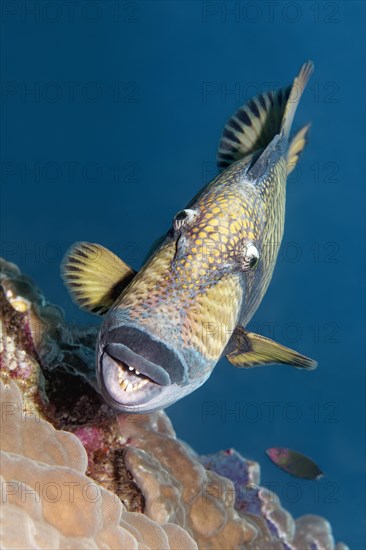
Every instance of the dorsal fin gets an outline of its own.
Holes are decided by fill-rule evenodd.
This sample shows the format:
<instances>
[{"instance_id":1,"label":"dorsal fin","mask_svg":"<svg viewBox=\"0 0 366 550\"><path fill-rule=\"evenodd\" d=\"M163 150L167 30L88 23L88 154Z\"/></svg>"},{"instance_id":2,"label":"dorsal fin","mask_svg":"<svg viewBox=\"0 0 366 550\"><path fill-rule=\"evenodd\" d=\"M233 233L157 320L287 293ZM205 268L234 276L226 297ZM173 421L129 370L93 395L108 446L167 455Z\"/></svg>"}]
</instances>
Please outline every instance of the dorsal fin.
<instances>
[{"instance_id":1,"label":"dorsal fin","mask_svg":"<svg viewBox=\"0 0 366 550\"><path fill-rule=\"evenodd\" d=\"M217 157L217 163L220 170L226 168L242 158L266 147L271 141L275 135L279 133L282 119L290 92L291 86L274 92L263 93L251 100L240 108L228 121L225 126L219 145Z\"/></svg>"},{"instance_id":2,"label":"dorsal fin","mask_svg":"<svg viewBox=\"0 0 366 550\"><path fill-rule=\"evenodd\" d=\"M303 90L311 75L314 65L309 61L303 65L294 81L293 85L279 90L260 94L238 109L225 125L219 145L217 157L218 168L222 170L244 157L267 147L276 135L282 132L287 138L296 109Z\"/></svg>"},{"instance_id":3,"label":"dorsal fin","mask_svg":"<svg viewBox=\"0 0 366 550\"><path fill-rule=\"evenodd\" d=\"M73 245L66 254L62 264L62 274L65 284L73 299L81 308L89 312L102 315L107 312L125 287L133 278L136 272L109 250L98 244L83 242L78 242Z\"/></svg>"}]
</instances>

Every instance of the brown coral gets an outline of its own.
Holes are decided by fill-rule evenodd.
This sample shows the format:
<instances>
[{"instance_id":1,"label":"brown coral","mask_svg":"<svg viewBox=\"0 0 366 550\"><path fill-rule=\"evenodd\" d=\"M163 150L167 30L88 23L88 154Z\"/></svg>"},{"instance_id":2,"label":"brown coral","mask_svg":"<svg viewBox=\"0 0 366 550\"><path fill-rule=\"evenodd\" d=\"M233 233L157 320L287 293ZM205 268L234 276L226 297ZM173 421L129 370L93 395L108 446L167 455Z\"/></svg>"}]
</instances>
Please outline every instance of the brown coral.
<instances>
[{"instance_id":1,"label":"brown coral","mask_svg":"<svg viewBox=\"0 0 366 550\"><path fill-rule=\"evenodd\" d=\"M11 382L6 386L1 382L1 393L2 413L1 417L2 515L2 548L66 548L85 549L89 548L158 549L181 548L196 549L197 545L185 531L176 525L159 525L142 514L126 512L118 498L85 475L87 455L78 438L67 432L54 429L50 423L34 415L25 415L22 409L21 393L15 383Z\"/></svg>"},{"instance_id":2,"label":"brown coral","mask_svg":"<svg viewBox=\"0 0 366 550\"><path fill-rule=\"evenodd\" d=\"M206 470L198 461L193 452L176 438L170 422L164 412L158 412L153 414L135 416L133 422L127 422L125 416L119 416L121 432L130 441L125 454L126 467L133 473L134 478L145 496L146 503L145 512L149 517L160 523L177 522L192 533L200 548L240 548L257 536L257 531L249 521L239 516L234 507L234 488L231 482L212 472ZM207 487L219 486L224 482L232 488L223 492L205 492Z\"/></svg>"}]
</instances>

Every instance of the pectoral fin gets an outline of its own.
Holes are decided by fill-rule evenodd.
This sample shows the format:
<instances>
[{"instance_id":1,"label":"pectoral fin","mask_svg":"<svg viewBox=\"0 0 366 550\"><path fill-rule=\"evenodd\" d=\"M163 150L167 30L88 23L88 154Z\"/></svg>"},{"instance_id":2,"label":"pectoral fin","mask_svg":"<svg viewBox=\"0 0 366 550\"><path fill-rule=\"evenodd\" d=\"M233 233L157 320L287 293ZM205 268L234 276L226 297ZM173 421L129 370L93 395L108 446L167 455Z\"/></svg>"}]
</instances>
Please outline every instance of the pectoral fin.
<instances>
[{"instance_id":1,"label":"pectoral fin","mask_svg":"<svg viewBox=\"0 0 366 550\"><path fill-rule=\"evenodd\" d=\"M93 243L79 242L72 246L64 258L62 268L62 274L65 284L73 299L82 309L101 315L107 312L118 297L123 289L137 273L114 254L102 246Z\"/></svg>"},{"instance_id":2,"label":"pectoral fin","mask_svg":"<svg viewBox=\"0 0 366 550\"><path fill-rule=\"evenodd\" d=\"M241 368L246 368L276 363L280 363L294 366L298 368L304 368L311 370L317 368L317 362L266 337L250 332L245 331L242 327L237 327L232 336L225 351L227 359L235 366Z\"/></svg>"}]
</instances>

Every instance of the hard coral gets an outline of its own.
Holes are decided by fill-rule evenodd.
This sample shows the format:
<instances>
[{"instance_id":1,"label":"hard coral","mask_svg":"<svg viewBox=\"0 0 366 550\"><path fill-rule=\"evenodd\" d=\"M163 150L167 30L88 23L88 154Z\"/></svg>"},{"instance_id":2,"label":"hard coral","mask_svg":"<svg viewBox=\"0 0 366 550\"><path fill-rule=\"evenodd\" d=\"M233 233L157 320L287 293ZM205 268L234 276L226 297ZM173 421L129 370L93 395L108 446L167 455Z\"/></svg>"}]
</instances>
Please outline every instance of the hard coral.
<instances>
[{"instance_id":1,"label":"hard coral","mask_svg":"<svg viewBox=\"0 0 366 550\"><path fill-rule=\"evenodd\" d=\"M329 524L324 519L314 516L304 516L295 521L282 507L277 496L259 485L259 465L246 460L232 449L202 458L177 438L167 416L163 411L147 415L119 415L105 404L97 390L94 375L94 349L97 328L84 329L67 325L60 309L47 303L39 289L12 264L1 261L2 270L0 296L1 337L0 372L2 381L2 451L3 499L2 548L147 548L187 550L191 548L268 550L272 549L303 550L347 550L341 543L335 547Z\"/></svg>"},{"instance_id":2,"label":"hard coral","mask_svg":"<svg viewBox=\"0 0 366 550\"><path fill-rule=\"evenodd\" d=\"M159 525L142 514L127 512L117 497L86 476L87 458L85 450L77 437L65 431L57 430L48 422L34 415L25 415L22 409L22 396L15 382L11 381L7 386L0 382L2 410L1 419L1 461L2 517L1 528L2 548L65 548L86 549L98 548L145 549L160 549L179 548L196 549L197 545L185 531L176 525Z\"/></svg>"},{"instance_id":3,"label":"hard coral","mask_svg":"<svg viewBox=\"0 0 366 550\"><path fill-rule=\"evenodd\" d=\"M170 423L165 413L160 412L147 415L135 416L133 422L127 422L124 416L119 417L121 432L128 438L130 443L125 454L125 463L145 496L145 513L151 518L161 523L176 522L192 533L200 548L240 548L256 537L257 532L251 523L240 517L234 507L234 487L225 493L208 491L209 487L222 485L223 481L232 485L229 480L224 480L215 473L207 470L200 464L195 453L177 439Z\"/></svg>"}]
</instances>

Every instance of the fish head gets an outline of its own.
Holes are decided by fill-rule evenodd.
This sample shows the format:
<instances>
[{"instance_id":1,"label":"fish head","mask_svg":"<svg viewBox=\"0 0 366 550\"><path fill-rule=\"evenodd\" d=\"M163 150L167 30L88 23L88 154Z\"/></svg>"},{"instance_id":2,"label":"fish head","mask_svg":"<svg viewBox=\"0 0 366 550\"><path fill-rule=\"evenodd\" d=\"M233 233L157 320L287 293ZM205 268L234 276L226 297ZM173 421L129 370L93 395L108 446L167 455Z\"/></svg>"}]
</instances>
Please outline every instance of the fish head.
<instances>
[{"instance_id":1,"label":"fish head","mask_svg":"<svg viewBox=\"0 0 366 550\"><path fill-rule=\"evenodd\" d=\"M286 464L289 460L289 449L285 448L270 448L266 450L266 453L269 457L275 464L280 465Z\"/></svg>"},{"instance_id":2,"label":"fish head","mask_svg":"<svg viewBox=\"0 0 366 550\"><path fill-rule=\"evenodd\" d=\"M105 399L116 409L132 412L149 412L166 407L192 392L206 381L223 352L236 326L245 289L242 272L254 270L258 262L259 252L255 244L256 229L252 210L247 212L241 196L228 196L226 190L212 199L211 195L202 199L193 207L180 212L175 216L172 227L164 243L135 277L106 316L99 335L97 354L97 372L100 386Z\"/></svg>"}]
</instances>

